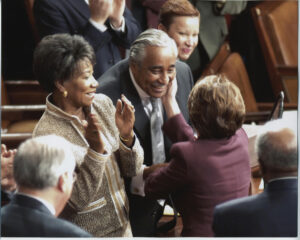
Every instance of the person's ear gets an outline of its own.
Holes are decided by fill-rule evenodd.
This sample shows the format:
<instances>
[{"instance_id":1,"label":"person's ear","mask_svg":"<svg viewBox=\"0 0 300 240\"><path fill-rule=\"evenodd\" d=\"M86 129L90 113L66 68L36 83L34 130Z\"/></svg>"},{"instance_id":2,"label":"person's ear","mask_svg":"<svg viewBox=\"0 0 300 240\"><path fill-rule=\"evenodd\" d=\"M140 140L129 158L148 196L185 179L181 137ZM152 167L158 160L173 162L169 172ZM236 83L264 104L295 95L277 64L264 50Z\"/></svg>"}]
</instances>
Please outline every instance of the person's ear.
<instances>
[{"instance_id":1,"label":"person's ear","mask_svg":"<svg viewBox=\"0 0 300 240\"><path fill-rule=\"evenodd\" d=\"M67 174L65 173L61 175L60 175L58 180L57 187L59 191L63 192L63 193L67 191Z\"/></svg>"},{"instance_id":2,"label":"person's ear","mask_svg":"<svg viewBox=\"0 0 300 240\"><path fill-rule=\"evenodd\" d=\"M64 88L63 82L62 82L58 80L54 82L55 87L59 90L59 92L63 93L64 92L66 91L65 86Z\"/></svg>"},{"instance_id":3,"label":"person's ear","mask_svg":"<svg viewBox=\"0 0 300 240\"><path fill-rule=\"evenodd\" d=\"M130 65L131 70L133 74L133 75L135 79L139 71L139 67L138 63L132 62Z\"/></svg>"},{"instance_id":4,"label":"person's ear","mask_svg":"<svg viewBox=\"0 0 300 240\"><path fill-rule=\"evenodd\" d=\"M266 169L263 163L260 159L258 159L260 170L262 175L264 175L266 173Z\"/></svg>"},{"instance_id":5,"label":"person's ear","mask_svg":"<svg viewBox=\"0 0 300 240\"><path fill-rule=\"evenodd\" d=\"M166 28L163 24L159 23L158 28L158 29L163 31L167 33L167 29Z\"/></svg>"}]
</instances>

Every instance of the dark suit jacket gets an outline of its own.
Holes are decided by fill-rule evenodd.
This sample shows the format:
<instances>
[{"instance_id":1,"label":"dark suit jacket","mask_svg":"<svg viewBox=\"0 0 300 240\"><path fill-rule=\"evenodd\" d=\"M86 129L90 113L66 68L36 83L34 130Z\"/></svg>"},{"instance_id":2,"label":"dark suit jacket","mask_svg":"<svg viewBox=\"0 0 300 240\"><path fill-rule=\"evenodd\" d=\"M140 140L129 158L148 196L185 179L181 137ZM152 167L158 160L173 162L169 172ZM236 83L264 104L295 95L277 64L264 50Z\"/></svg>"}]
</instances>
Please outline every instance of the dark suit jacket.
<instances>
[{"instance_id":1,"label":"dark suit jacket","mask_svg":"<svg viewBox=\"0 0 300 240\"><path fill-rule=\"evenodd\" d=\"M92 237L91 235L83 230L77 226L71 223L61 219L55 218L51 213L42 203L35 199L22 195L15 194L10 203L1 209L1 236L8 237Z\"/></svg>"},{"instance_id":2,"label":"dark suit jacket","mask_svg":"<svg viewBox=\"0 0 300 240\"><path fill-rule=\"evenodd\" d=\"M276 180L267 184L267 185L263 193L249 197L234 200L218 205L215 210L214 217L213 228L216 236L221 237L297 237L297 191L298 179L286 179L284 180Z\"/></svg>"},{"instance_id":3,"label":"dark suit jacket","mask_svg":"<svg viewBox=\"0 0 300 240\"><path fill-rule=\"evenodd\" d=\"M145 190L146 196L158 199L162 198L171 193L176 207L182 216L183 226L182 236L188 236L193 237L200 236L207 237L214 236L211 227L214 207L220 203L232 199L247 196L250 184L250 169L248 149L248 139L246 134L241 128L233 136L228 139L215 139L209 140L201 139L195 140L193 134L191 127L187 124L181 115L176 115L168 120L163 127L165 134L169 136L173 142L178 142L171 147L171 155L172 159L167 167L159 169L153 173L146 179Z\"/></svg>"},{"instance_id":4,"label":"dark suit jacket","mask_svg":"<svg viewBox=\"0 0 300 240\"><path fill-rule=\"evenodd\" d=\"M92 46L94 48L96 56L96 64L94 68L94 76L97 78L102 75L105 71L116 63L121 60L121 57L119 47L129 48L131 44L136 38L140 32L140 28L138 23L126 7L124 14L126 29L125 33L119 33L113 30L110 25L108 20L105 25L109 28L105 32L101 32L92 25L89 21L90 15L90 11L88 6L84 0L35 0L34 7L34 14L36 23L41 37L52 34L59 33L66 33L82 35Z\"/></svg>"},{"instance_id":5,"label":"dark suit jacket","mask_svg":"<svg viewBox=\"0 0 300 240\"><path fill-rule=\"evenodd\" d=\"M99 87L96 91L105 94L110 97L115 105L117 100L123 93L131 102L135 108L135 119L134 130L144 150L144 163L148 166L152 165L152 151L151 142L150 121L144 110L141 100L131 80L129 72L129 67L128 58L120 62L106 72L99 80ZM156 207L156 201L151 200L135 195L131 194L127 188L130 204L130 219L134 236L152 236L154 227L153 212ZM186 64L178 61L176 63L176 70L177 72L176 77L178 84L178 91L176 97L180 108L185 118L188 120L187 100L193 85L193 81L190 69ZM169 158L169 151L171 144L169 139L165 138L165 150L167 161Z\"/></svg>"}]
</instances>

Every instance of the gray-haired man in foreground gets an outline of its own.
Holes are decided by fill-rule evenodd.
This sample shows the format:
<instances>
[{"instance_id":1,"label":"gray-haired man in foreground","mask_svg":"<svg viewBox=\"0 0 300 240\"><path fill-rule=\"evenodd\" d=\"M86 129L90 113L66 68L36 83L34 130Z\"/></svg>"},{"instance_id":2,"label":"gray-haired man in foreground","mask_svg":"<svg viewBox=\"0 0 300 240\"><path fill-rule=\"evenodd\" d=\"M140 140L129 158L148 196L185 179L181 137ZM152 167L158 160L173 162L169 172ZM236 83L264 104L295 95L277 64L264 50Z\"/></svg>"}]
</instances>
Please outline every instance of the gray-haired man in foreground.
<instances>
[{"instance_id":1,"label":"gray-haired man in foreground","mask_svg":"<svg viewBox=\"0 0 300 240\"><path fill-rule=\"evenodd\" d=\"M1 209L1 235L7 237L91 237L91 235L73 224L61 219L56 218L63 209L71 194L73 186L73 182L77 179L74 172L75 166L75 159L69 142L61 137L50 135L29 139L21 144L14 158L13 174L17 185L17 191L12 198L11 202Z\"/></svg>"}]
</instances>

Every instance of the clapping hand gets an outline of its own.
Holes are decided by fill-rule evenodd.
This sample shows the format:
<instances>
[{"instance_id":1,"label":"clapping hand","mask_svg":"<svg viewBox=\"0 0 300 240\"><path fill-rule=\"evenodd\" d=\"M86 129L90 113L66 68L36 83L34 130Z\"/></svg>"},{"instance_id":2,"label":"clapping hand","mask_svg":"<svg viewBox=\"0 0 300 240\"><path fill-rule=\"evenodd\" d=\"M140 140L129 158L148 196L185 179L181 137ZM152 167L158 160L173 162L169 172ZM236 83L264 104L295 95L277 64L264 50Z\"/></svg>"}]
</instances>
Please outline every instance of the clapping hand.
<instances>
[{"instance_id":1,"label":"clapping hand","mask_svg":"<svg viewBox=\"0 0 300 240\"><path fill-rule=\"evenodd\" d=\"M121 27L122 23L122 20L125 8L125 0L113 0L112 9L111 15L109 17L111 24L116 28L117 28Z\"/></svg>"},{"instance_id":2,"label":"clapping hand","mask_svg":"<svg viewBox=\"0 0 300 240\"><path fill-rule=\"evenodd\" d=\"M134 107L126 97L122 94L121 99L118 100L116 106L115 122L120 134L121 139L128 147L132 146L133 141L134 139L133 128L135 120L135 116L134 114L135 110Z\"/></svg>"},{"instance_id":3,"label":"clapping hand","mask_svg":"<svg viewBox=\"0 0 300 240\"><path fill-rule=\"evenodd\" d=\"M101 154L105 153L104 143L102 138L101 135L101 127L96 115L91 113L89 113L87 118L87 122L84 123L84 126L86 129L85 137L89 144L91 149Z\"/></svg>"},{"instance_id":4,"label":"clapping hand","mask_svg":"<svg viewBox=\"0 0 300 240\"><path fill-rule=\"evenodd\" d=\"M89 0L89 5L91 17L92 20L100 24L104 25L107 19L109 18L112 25L116 28L117 28L121 27L122 23L123 16L125 8L125 0Z\"/></svg>"},{"instance_id":5,"label":"clapping hand","mask_svg":"<svg viewBox=\"0 0 300 240\"><path fill-rule=\"evenodd\" d=\"M89 5L91 17L92 20L100 24L104 25L105 23L105 22L112 13L112 7L113 5L112 0L89 0Z\"/></svg>"},{"instance_id":6,"label":"clapping hand","mask_svg":"<svg viewBox=\"0 0 300 240\"><path fill-rule=\"evenodd\" d=\"M1 147L1 186L2 190L9 191L14 191L16 188L16 184L13 175L13 165L14 157L17 151L16 149L12 150L7 150L7 149L6 145L2 144Z\"/></svg>"}]
</instances>

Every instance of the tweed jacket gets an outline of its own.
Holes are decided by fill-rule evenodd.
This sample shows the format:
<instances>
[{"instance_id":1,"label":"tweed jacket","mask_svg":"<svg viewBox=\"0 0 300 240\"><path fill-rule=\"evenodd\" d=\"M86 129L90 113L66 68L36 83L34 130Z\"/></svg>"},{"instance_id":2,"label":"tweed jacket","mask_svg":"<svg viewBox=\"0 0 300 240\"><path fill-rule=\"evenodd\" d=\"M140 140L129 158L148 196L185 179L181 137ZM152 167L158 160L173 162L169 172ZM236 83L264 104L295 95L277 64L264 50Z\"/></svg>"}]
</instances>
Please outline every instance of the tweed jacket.
<instances>
[{"instance_id":1,"label":"tweed jacket","mask_svg":"<svg viewBox=\"0 0 300 240\"><path fill-rule=\"evenodd\" d=\"M128 217L129 209L128 200L125 191L123 177L130 177L135 176L143 161L143 151L137 138L136 137L132 149L126 147L119 139L119 133L115 123L115 108L110 99L106 96L101 94L97 94L91 106L91 112L96 114L100 123L102 136L107 154L99 154L91 149L85 137L85 130L78 117L69 114L65 112L51 103L51 93L46 100L46 110L34 130L33 136L56 134L65 138L72 143L73 150L77 163L77 179L74 184L72 195L60 217L64 218L74 223L87 231L97 237L111 237L132 236L131 229Z\"/></svg>"}]
</instances>

